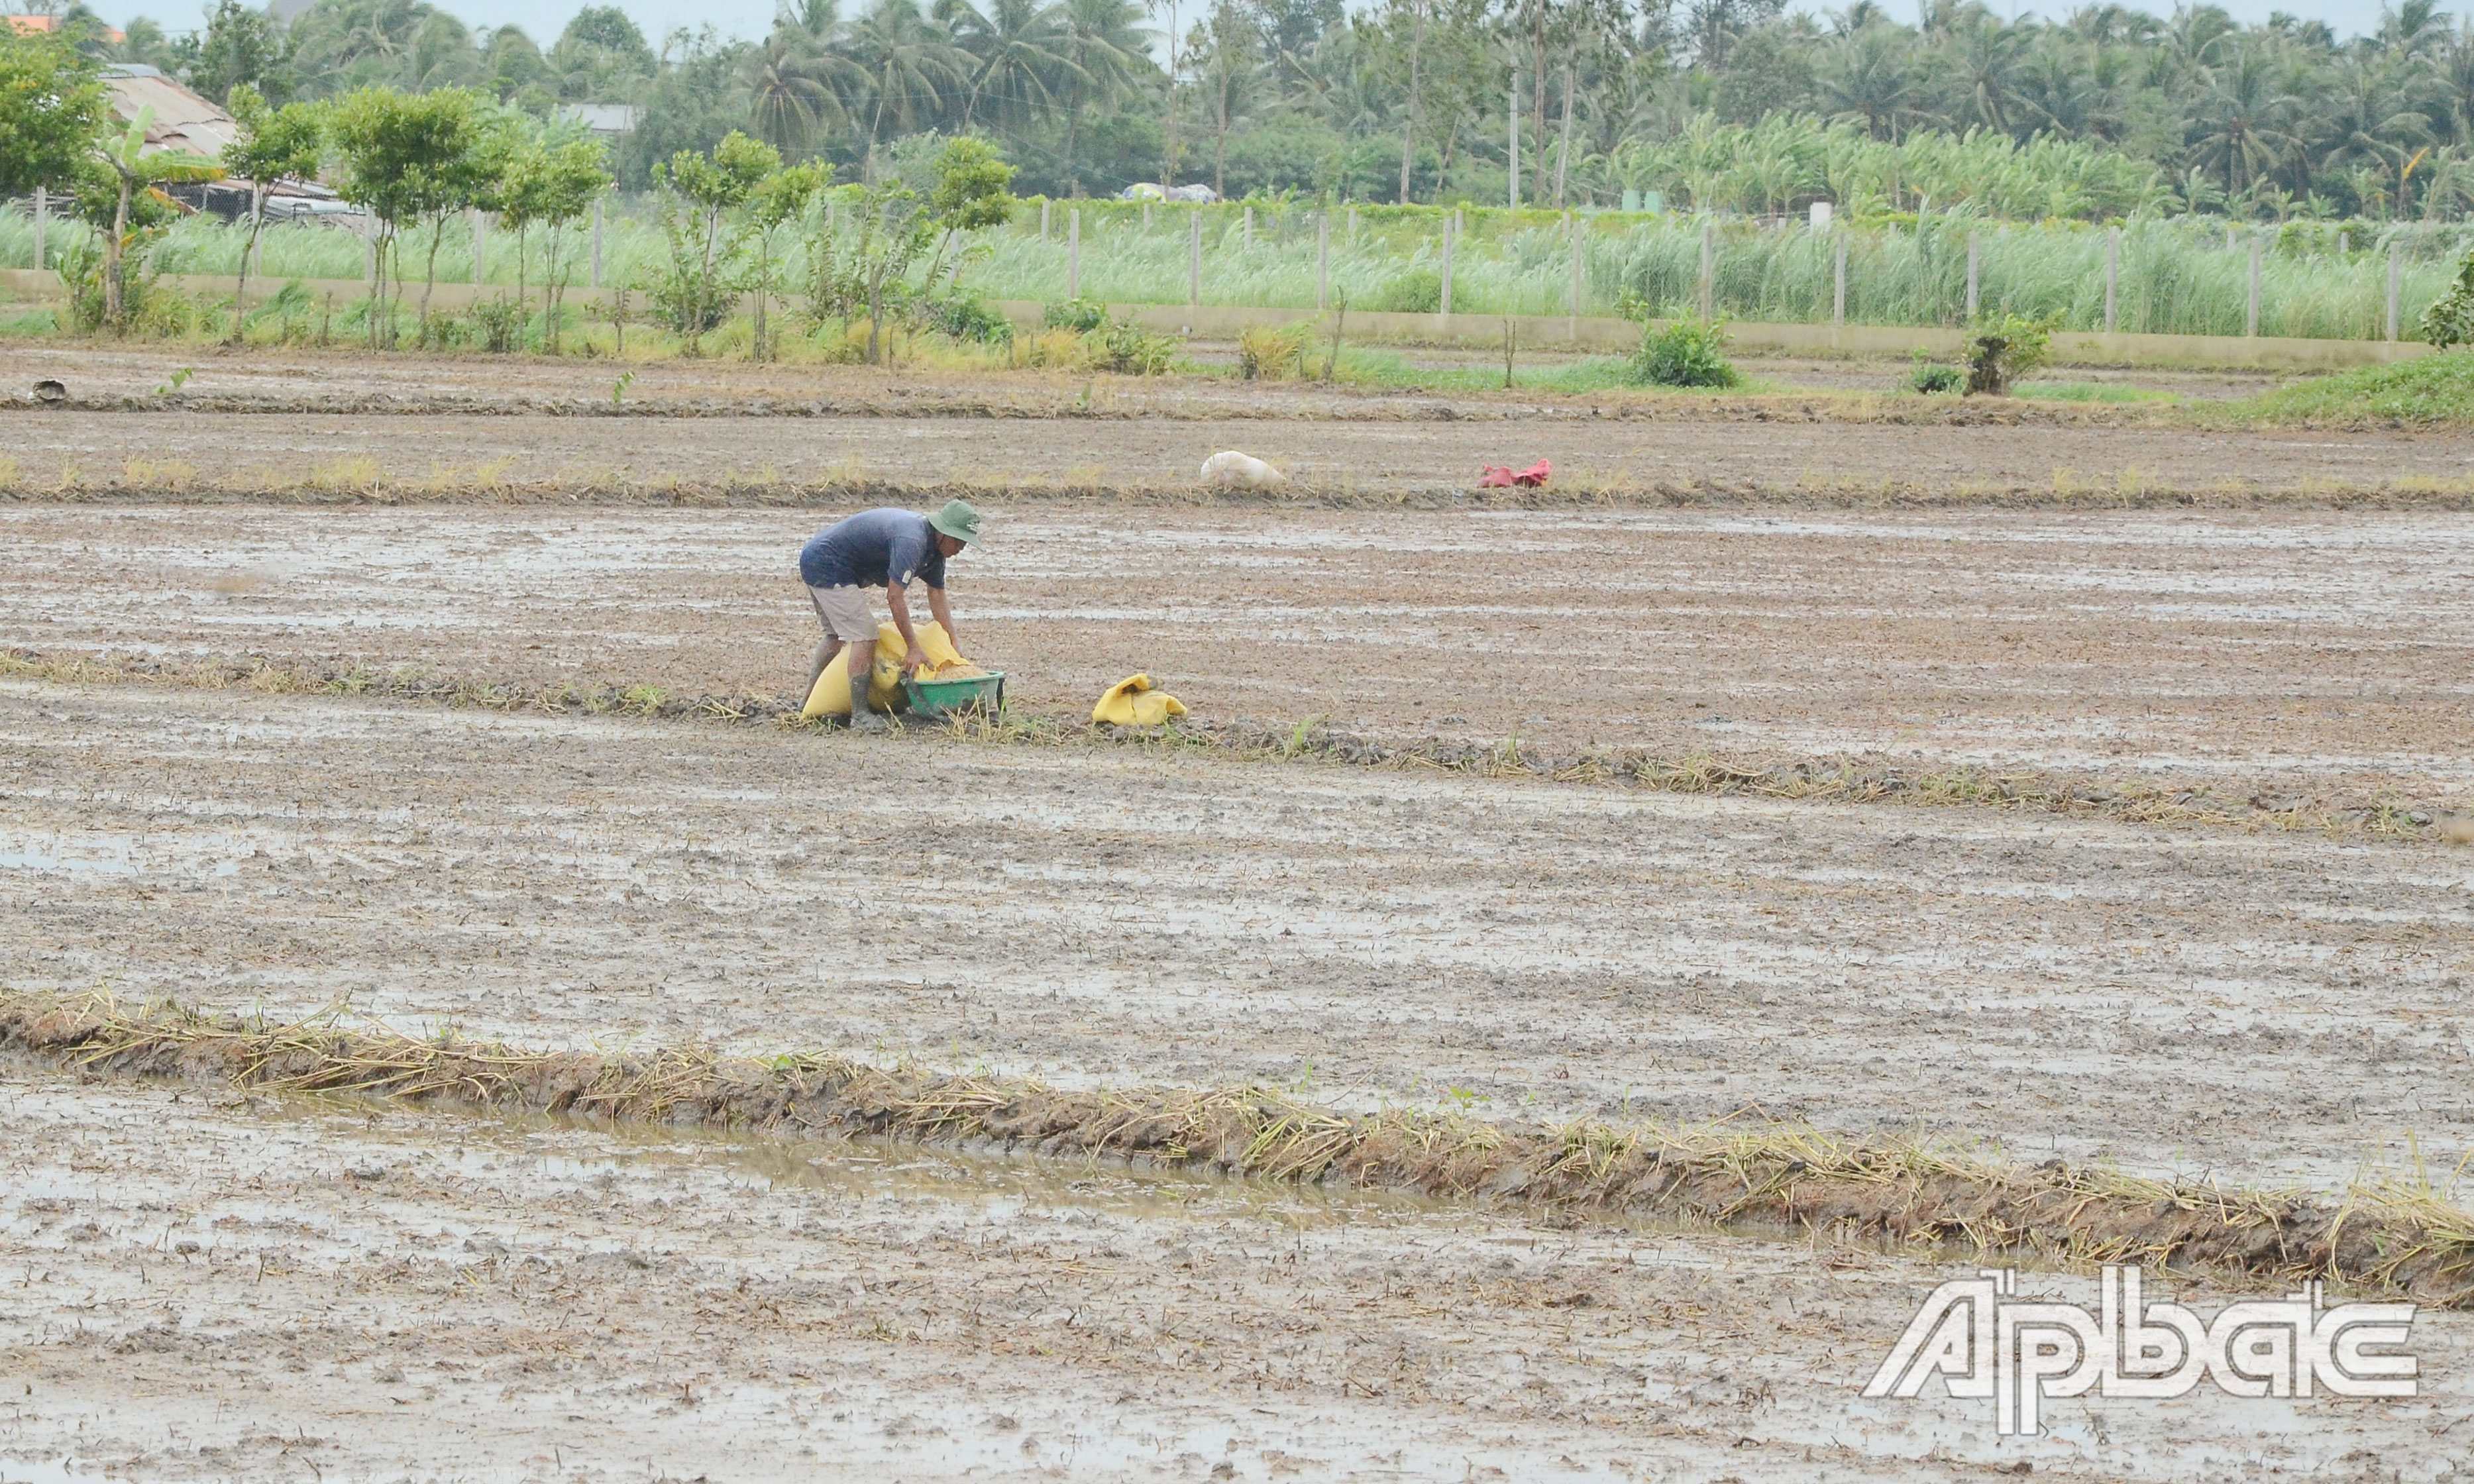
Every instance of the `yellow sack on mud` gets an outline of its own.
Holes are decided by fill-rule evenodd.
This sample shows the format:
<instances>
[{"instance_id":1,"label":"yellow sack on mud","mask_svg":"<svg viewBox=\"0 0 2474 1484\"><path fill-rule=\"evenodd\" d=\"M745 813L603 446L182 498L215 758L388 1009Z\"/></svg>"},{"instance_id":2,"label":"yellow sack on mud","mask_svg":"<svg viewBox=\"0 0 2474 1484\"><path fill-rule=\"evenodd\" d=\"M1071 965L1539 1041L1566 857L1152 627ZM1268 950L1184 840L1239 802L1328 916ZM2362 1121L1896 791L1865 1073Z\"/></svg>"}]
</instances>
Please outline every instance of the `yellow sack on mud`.
<instances>
[{"instance_id":1,"label":"yellow sack on mud","mask_svg":"<svg viewBox=\"0 0 2474 1484\"><path fill-rule=\"evenodd\" d=\"M873 711L889 713L907 706L907 695L901 688L901 664L906 648L898 629L888 621L880 623L870 674L869 704ZM804 719L850 714L849 649L847 645L830 662L812 689L801 713ZM924 678L962 678L983 674L983 670L961 656L940 624L933 620L913 628L928 664L918 672Z\"/></svg>"},{"instance_id":2,"label":"yellow sack on mud","mask_svg":"<svg viewBox=\"0 0 2474 1484\"><path fill-rule=\"evenodd\" d=\"M1164 724L1173 718L1187 715L1189 709L1175 696L1152 689L1148 674L1137 673L1112 686L1104 693L1092 714L1092 722L1132 726L1155 726Z\"/></svg>"}]
</instances>

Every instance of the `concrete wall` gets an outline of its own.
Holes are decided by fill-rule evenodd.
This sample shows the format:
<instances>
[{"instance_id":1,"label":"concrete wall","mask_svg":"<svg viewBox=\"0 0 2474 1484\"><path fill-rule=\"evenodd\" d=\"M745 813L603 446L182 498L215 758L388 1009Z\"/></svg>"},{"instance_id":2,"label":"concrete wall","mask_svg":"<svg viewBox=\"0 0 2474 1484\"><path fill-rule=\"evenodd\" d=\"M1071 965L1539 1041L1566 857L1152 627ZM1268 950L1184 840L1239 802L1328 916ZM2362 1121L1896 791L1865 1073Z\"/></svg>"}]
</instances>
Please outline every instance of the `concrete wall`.
<instances>
[{"instance_id":1,"label":"concrete wall","mask_svg":"<svg viewBox=\"0 0 2474 1484\"><path fill-rule=\"evenodd\" d=\"M2430 353L2427 344L2268 337L2114 334L2066 331L2054 335L2054 358L2063 365L2321 371L2402 361ZM1903 358L1919 349L1937 358L1954 357L1963 347L1963 334L1953 328L1803 325L1732 322L1725 328L1740 353ZM1501 348L1507 324L1502 316L1470 314L1440 315L1349 311L1343 332L1347 343ZM1276 327L1320 319L1313 311L1286 308L1111 304L1110 312L1129 315L1152 330L1225 341L1249 327ZM1639 345L1640 328L1620 318L1515 315L1509 324L1519 348L1625 353ZM0 296L49 303L61 294L56 273L0 269ZM338 307L365 296L363 280L301 280L314 302L330 296ZM473 284L441 281L430 290L432 310L459 311L474 300ZM166 276L182 292L203 297L230 294L233 280L224 277ZM1043 306L1035 301L996 301L995 307L1024 328L1038 326ZM567 292L568 304L607 311L617 302L618 290L575 287ZM260 303L280 289L283 280L253 280L252 302ZM511 285L493 283L481 291L492 296L508 291ZM645 305L639 293L631 297L631 318Z\"/></svg>"}]
</instances>

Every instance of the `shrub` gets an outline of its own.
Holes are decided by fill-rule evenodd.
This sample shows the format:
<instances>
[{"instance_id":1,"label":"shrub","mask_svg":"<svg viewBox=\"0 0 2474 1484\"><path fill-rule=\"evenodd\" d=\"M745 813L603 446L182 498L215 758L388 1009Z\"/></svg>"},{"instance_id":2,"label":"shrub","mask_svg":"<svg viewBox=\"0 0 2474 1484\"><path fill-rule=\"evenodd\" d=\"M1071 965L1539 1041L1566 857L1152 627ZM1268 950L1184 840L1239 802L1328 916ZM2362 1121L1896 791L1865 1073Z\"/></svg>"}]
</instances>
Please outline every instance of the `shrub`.
<instances>
[{"instance_id":1,"label":"shrub","mask_svg":"<svg viewBox=\"0 0 2474 1484\"><path fill-rule=\"evenodd\" d=\"M1100 354L1094 358L1099 365L1116 373L1150 376L1166 372L1176 356L1179 343L1171 335L1151 333L1130 318L1112 320L1100 337Z\"/></svg>"},{"instance_id":2,"label":"shrub","mask_svg":"<svg viewBox=\"0 0 2474 1484\"><path fill-rule=\"evenodd\" d=\"M2458 267L2455 279L2448 290L2426 310L2420 320L2421 336L2437 350L2446 350L2456 345L2474 343L2474 251L2469 251Z\"/></svg>"},{"instance_id":3,"label":"shrub","mask_svg":"<svg viewBox=\"0 0 2474 1484\"><path fill-rule=\"evenodd\" d=\"M494 299L474 302L467 311L476 338L490 352L503 354L515 349L521 338L529 316L527 307L523 303L502 296Z\"/></svg>"},{"instance_id":4,"label":"shrub","mask_svg":"<svg viewBox=\"0 0 2474 1484\"><path fill-rule=\"evenodd\" d=\"M1631 377L1636 383L1674 387L1733 387L1742 379L1724 354L1728 337L1720 327L1687 319L1675 321L1662 329L1645 324L1642 347L1631 362Z\"/></svg>"},{"instance_id":5,"label":"shrub","mask_svg":"<svg viewBox=\"0 0 2474 1484\"><path fill-rule=\"evenodd\" d=\"M1913 353L1913 365L1908 380L1909 388L1918 393L1928 395L1944 395L1960 391L1966 382L1963 373L1956 367L1929 361L1923 351L1919 350Z\"/></svg>"},{"instance_id":6,"label":"shrub","mask_svg":"<svg viewBox=\"0 0 2474 1484\"><path fill-rule=\"evenodd\" d=\"M1241 330L1238 343L1238 368L1244 379L1277 379L1298 374L1312 328L1306 324L1282 327L1251 326Z\"/></svg>"},{"instance_id":7,"label":"shrub","mask_svg":"<svg viewBox=\"0 0 2474 1484\"><path fill-rule=\"evenodd\" d=\"M1080 369L1086 361L1086 348L1083 337L1071 330L1059 328L1044 328L1034 334L1021 337L1010 344L1022 366L1032 368L1058 369Z\"/></svg>"},{"instance_id":8,"label":"shrub","mask_svg":"<svg viewBox=\"0 0 2474 1484\"><path fill-rule=\"evenodd\" d=\"M1062 328L1080 334L1101 328L1107 319L1105 304L1079 299L1047 303L1043 308L1042 324L1044 328Z\"/></svg>"},{"instance_id":9,"label":"shrub","mask_svg":"<svg viewBox=\"0 0 2474 1484\"><path fill-rule=\"evenodd\" d=\"M59 276L66 290L65 318L70 329L80 332L92 332L103 328L106 321L105 255L99 238L76 238L56 252ZM149 255L132 253L123 258L123 299L125 321L130 328L143 328L149 301L163 290Z\"/></svg>"},{"instance_id":10,"label":"shrub","mask_svg":"<svg viewBox=\"0 0 2474 1484\"><path fill-rule=\"evenodd\" d=\"M1007 345L1013 337L1013 326L1005 316L977 298L960 292L923 299L914 309L921 326L955 339L989 345Z\"/></svg>"},{"instance_id":11,"label":"shrub","mask_svg":"<svg viewBox=\"0 0 2474 1484\"><path fill-rule=\"evenodd\" d=\"M1370 306L1373 310L1385 312L1440 313L1442 295L1442 280L1439 273L1431 269L1413 268L1395 275L1378 290Z\"/></svg>"},{"instance_id":12,"label":"shrub","mask_svg":"<svg viewBox=\"0 0 2474 1484\"><path fill-rule=\"evenodd\" d=\"M2006 311L1999 317L1983 317L1970 336L1965 391L1969 395L2005 396L2012 382L2046 364L2050 357L2050 342L2055 320L2030 320Z\"/></svg>"}]
</instances>

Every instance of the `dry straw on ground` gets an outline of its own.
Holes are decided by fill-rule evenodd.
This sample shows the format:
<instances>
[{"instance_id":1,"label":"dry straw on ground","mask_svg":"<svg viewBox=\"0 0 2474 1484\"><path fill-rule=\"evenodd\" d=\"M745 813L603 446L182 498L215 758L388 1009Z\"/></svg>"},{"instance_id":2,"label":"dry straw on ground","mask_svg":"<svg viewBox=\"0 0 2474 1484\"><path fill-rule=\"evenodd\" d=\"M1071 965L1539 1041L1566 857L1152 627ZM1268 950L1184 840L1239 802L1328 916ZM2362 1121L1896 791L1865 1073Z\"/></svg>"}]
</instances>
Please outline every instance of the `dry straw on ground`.
<instances>
[{"instance_id":1,"label":"dry straw on ground","mask_svg":"<svg viewBox=\"0 0 2474 1484\"><path fill-rule=\"evenodd\" d=\"M133 1011L102 995L78 1001L22 994L0 996L0 1047L78 1070L174 1076L278 1092L345 1092L588 1117L797 1133L850 1133L1060 1156L1107 1157L1219 1175L1413 1191L1439 1198L1523 1203L1576 1217L1591 1212L1673 1218L1905 1247L2085 1265L2113 1260L2283 1284L2318 1277L2445 1306L2474 1306L2474 1216L2424 1182L2355 1188L2337 1201L2157 1180L2053 1161L2026 1167L1910 1141L1854 1141L1801 1126L1746 1123L1692 1130L1590 1124L1523 1127L1412 1108L1348 1113L1264 1088L1069 1091L1022 1081L873 1066L828 1054L735 1060L695 1046L619 1056L516 1049L447 1034L426 1041L331 1012L291 1025L206 1014L166 1003Z\"/></svg>"},{"instance_id":2,"label":"dry straw on ground","mask_svg":"<svg viewBox=\"0 0 2474 1484\"><path fill-rule=\"evenodd\" d=\"M1824 801L1984 807L2158 824L2183 824L2463 842L2463 821L2447 811L2389 798L2332 804L2162 787L2148 782L1963 767L1939 772L1858 760L1808 760L1755 767L1702 753L1673 759L1626 749L1557 757L1526 744L1441 740L1391 744L1354 736L1318 718L1279 726L1187 718L1169 728L1125 731L1069 717L1014 710L1000 720L972 718L905 729L910 734L995 744L1111 745L1192 749L1254 760L1310 761L1680 792ZM817 730L827 723L801 721L793 697L745 694L685 695L645 685L533 687L447 676L421 668L387 671L306 666L257 656L168 663L152 659L0 649L0 676L68 684L148 683L196 689L249 689L270 693L369 697L501 711L727 721Z\"/></svg>"}]
</instances>

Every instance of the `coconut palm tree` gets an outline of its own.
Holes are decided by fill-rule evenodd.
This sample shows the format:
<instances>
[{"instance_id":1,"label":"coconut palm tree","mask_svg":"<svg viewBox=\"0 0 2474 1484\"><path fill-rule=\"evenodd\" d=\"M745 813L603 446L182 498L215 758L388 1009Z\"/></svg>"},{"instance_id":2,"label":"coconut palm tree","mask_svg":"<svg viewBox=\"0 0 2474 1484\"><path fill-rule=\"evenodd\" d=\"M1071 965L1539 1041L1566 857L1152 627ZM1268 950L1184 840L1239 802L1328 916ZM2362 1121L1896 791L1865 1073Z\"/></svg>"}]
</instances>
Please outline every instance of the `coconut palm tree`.
<instances>
[{"instance_id":1,"label":"coconut palm tree","mask_svg":"<svg viewBox=\"0 0 2474 1484\"><path fill-rule=\"evenodd\" d=\"M2397 53L2356 52L2341 62L2329 92L2314 114L2329 142L2321 168L2342 170L2350 166L2378 163L2397 177L2393 200L2400 212L2409 207L2412 162L2434 139L2433 120L2413 103L2416 63Z\"/></svg>"},{"instance_id":2,"label":"coconut palm tree","mask_svg":"<svg viewBox=\"0 0 2474 1484\"><path fill-rule=\"evenodd\" d=\"M802 27L779 27L749 56L746 64L755 134L791 158L808 152L829 125L849 123L848 114L832 83L838 82L847 86L858 82L857 69L848 60L815 45Z\"/></svg>"},{"instance_id":3,"label":"coconut palm tree","mask_svg":"<svg viewBox=\"0 0 2474 1484\"><path fill-rule=\"evenodd\" d=\"M2019 110L2017 94L2025 70L2027 32L2023 28L2006 25L1988 12L1974 8L1947 31L1942 56L1956 88L1951 110L1954 124L1978 126L2001 133L2013 133L2013 115Z\"/></svg>"},{"instance_id":4,"label":"coconut palm tree","mask_svg":"<svg viewBox=\"0 0 2474 1484\"><path fill-rule=\"evenodd\" d=\"M2294 129L2300 102L2289 87L2284 69L2266 46L2254 43L2235 49L2229 61L2207 72L2208 89L2199 101L2194 124L2194 154L2223 182L2227 196L2241 193L2258 177L2275 172L2303 142Z\"/></svg>"},{"instance_id":5,"label":"coconut palm tree","mask_svg":"<svg viewBox=\"0 0 2474 1484\"><path fill-rule=\"evenodd\" d=\"M1067 54L1068 39L1062 7L1048 0L993 0L983 11L967 0L938 0L938 13L975 62L962 113L962 127L967 130L979 119L983 107L991 123L1017 128L1058 106L1058 91L1079 71Z\"/></svg>"},{"instance_id":6,"label":"coconut palm tree","mask_svg":"<svg viewBox=\"0 0 2474 1484\"><path fill-rule=\"evenodd\" d=\"M925 127L967 89L973 61L943 28L928 19L913 0L881 0L849 29L843 54L854 66L855 93L861 107L853 109L854 118L864 115L867 143L871 150L892 131L896 135L913 133Z\"/></svg>"},{"instance_id":7,"label":"coconut palm tree","mask_svg":"<svg viewBox=\"0 0 2474 1484\"><path fill-rule=\"evenodd\" d=\"M1067 128L1063 165L1077 194L1080 191L1077 152L1082 111L1089 104L1107 102L1125 93L1138 75L1152 34L1140 24L1141 12L1129 0L1062 0L1063 53L1074 68L1063 83Z\"/></svg>"},{"instance_id":8,"label":"coconut palm tree","mask_svg":"<svg viewBox=\"0 0 2474 1484\"><path fill-rule=\"evenodd\" d=\"M1844 35L1831 44L1822 81L1822 99L1834 118L1862 125L1871 137L1886 141L1898 138L1916 111L1921 90L1909 63L1914 42L1902 29L1877 20Z\"/></svg>"},{"instance_id":9,"label":"coconut palm tree","mask_svg":"<svg viewBox=\"0 0 2474 1484\"><path fill-rule=\"evenodd\" d=\"M1269 69L1262 57L1258 37L1249 16L1232 0L1220 0L1206 18L1193 29L1188 43L1203 112L1214 136L1213 188L1216 195L1225 195L1225 144L1232 130L1250 116L1269 81Z\"/></svg>"}]
</instances>

